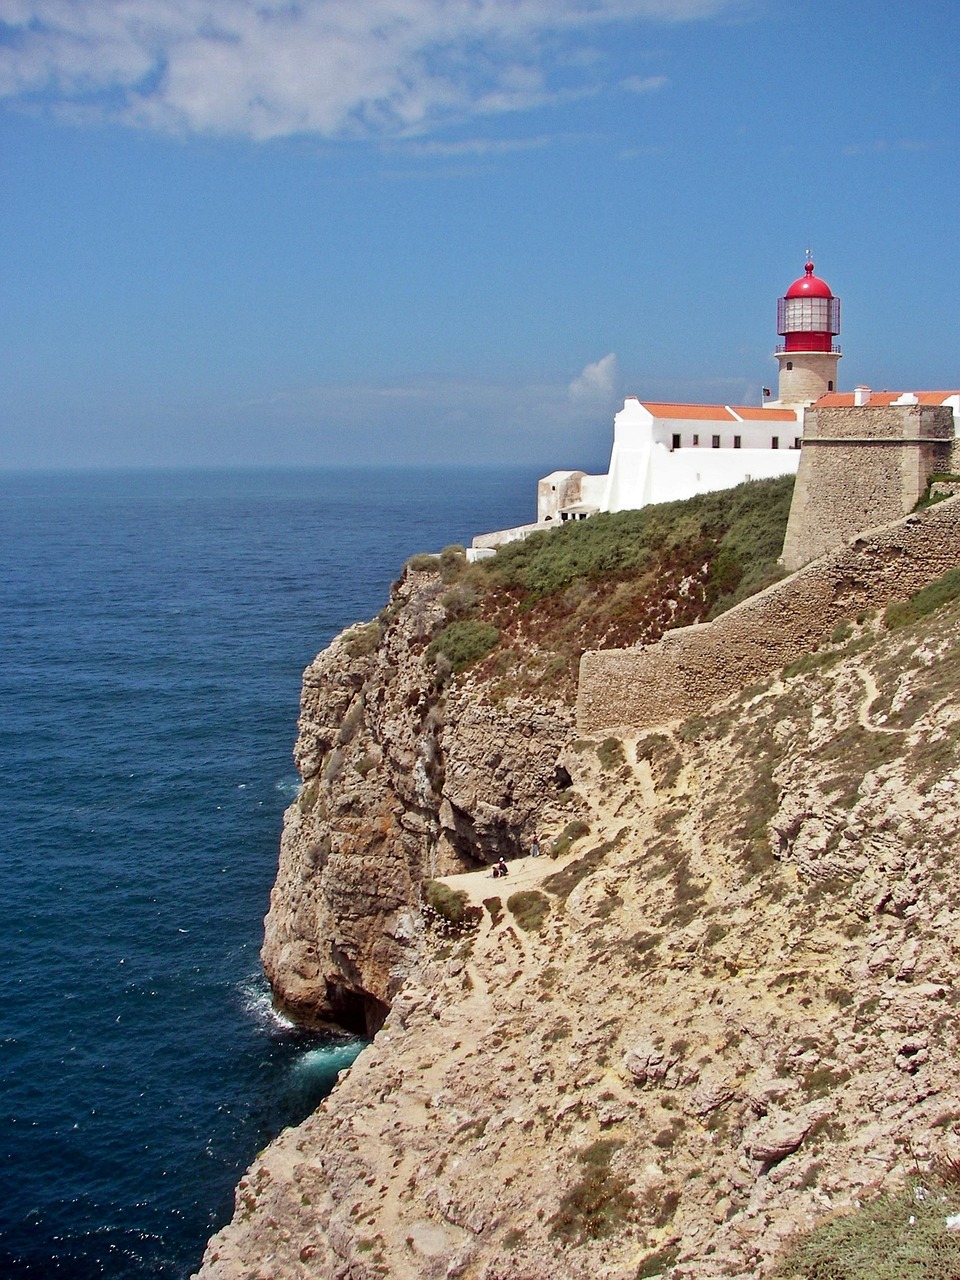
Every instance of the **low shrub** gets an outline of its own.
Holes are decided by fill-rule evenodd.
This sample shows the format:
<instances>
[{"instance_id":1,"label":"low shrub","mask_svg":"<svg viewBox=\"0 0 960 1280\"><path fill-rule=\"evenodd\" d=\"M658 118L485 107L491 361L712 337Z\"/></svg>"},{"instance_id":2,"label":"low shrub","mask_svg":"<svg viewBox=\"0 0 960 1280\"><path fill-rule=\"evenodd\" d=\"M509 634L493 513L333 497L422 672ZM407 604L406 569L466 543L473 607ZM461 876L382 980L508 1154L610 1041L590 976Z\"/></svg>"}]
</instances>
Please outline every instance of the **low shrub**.
<instances>
[{"instance_id":1,"label":"low shrub","mask_svg":"<svg viewBox=\"0 0 960 1280\"><path fill-rule=\"evenodd\" d=\"M625 828L614 839L600 844L592 848L559 871L553 873L544 879L543 886L547 891L565 900L577 885L596 870L609 852L618 846L625 833Z\"/></svg>"},{"instance_id":2,"label":"low shrub","mask_svg":"<svg viewBox=\"0 0 960 1280\"><path fill-rule=\"evenodd\" d=\"M454 672L459 672L488 654L499 643L500 631L491 624L477 620L462 620L450 623L432 640L427 650L428 659L434 660L440 654L449 661Z\"/></svg>"},{"instance_id":3,"label":"low shrub","mask_svg":"<svg viewBox=\"0 0 960 1280\"><path fill-rule=\"evenodd\" d=\"M550 902L544 894L536 890L521 890L511 895L507 900L507 907L515 917L519 926L529 932L539 930L550 910Z\"/></svg>"},{"instance_id":4,"label":"low shrub","mask_svg":"<svg viewBox=\"0 0 960 1280\"><path fill-rule=\"evenodd\" d=\"M355 659L366 656L374 652L382 636L382 628L378 619L368 623L355 625L343 634L343 642L350 658Z\"/></svg>"},{"instance_id":5,"label":"low shrub","mask_svg":"<svg viewBox=\"0 0 960 1280\"><path fill-rule=\"evenodd\" d=\"M679 1249L674 1245L647 1256L641 1264L636 1274L635 1280L654 1280L668 1273L670 1269L679 1257Z\"/></svg>"},{"instance_id":6,"label":"low shrub","mask_svg":"<svg viewBox=\"0 0 960 1280\"><path fill-rule=\"evenodd\" d=\"M440 556L435 554L422 553L411 556L406 562L406 569L413 572L439 572L440 568Z\"/></svg>"},{"instance_id":7,"label":"low shrub","mask_svg":"<svg viewBox=\"0 0 960 1280\"><path fill-rule=\"evenodd\" d=\"M297 798L297 803L301 813L308 814L313 810L319 795L320 784L319 779L315 777L303 785Z\"/></svg>"},{"instance_id":8,"label":"low shrub","mask_svg":"<svg viewBox=\"0 0 960 1280\"><path fill-rule=\"evenodd\" d=\"M454 582L460 577L466 567L466 559L464 547L456 544L444 547L439 556L439 568L443 582L447 584Z\"/></svg>"},{"instance_id":9,"label":"low shrub","mask_svg":"<svg viewBox=\"0 0 960 1280\"><path fill-rule=\"evenodd\" d=\"M905 626L919 620L940 608L960 598L960 569L952 569L917 592L905 602L894 602L887 606L884 615L884 622L888 628L893 629Z\"/></svg>"},{"instance_id":10,"label":"low shrub","mask_svg":"<svg viewBox=\"0 0 960 1280\"><path fill-rule=\"evenodd\" d=\"M437 880L427 880L423 887L424 896L427 906L453 925L461 926L471 918L471 912L477 910L470 908L467 894L462 890L454 890Z\"/></svg>"},{"instance_id":11,"label":"low shrub","mask_svg":"<svg viewBox=\"0 0 960 1280\"><path fill-rule=\"evenodd\" d=\"M597 748L597 756L602 768L608 770L619 767L625 762L625 757L623 745L620 739L611 736L606 738Z\"/></svg>"},{"instance_id":12,"label":"low shrub","mask_svg":"<svg viewBox=\"0 0 960 1280\"><path fill-rule=\"evenodd\" d=\"M588 823L580 819L576 819L567 824L562 831L551 843L549 851L552 857L559 857L564 855L576 841L589 834L590 828Z\"/></svg>"},{"instance_id":13,"label":"low shrub","mask_svg":"<svg viewBox=\"0 0 960 1280\"><path fill-rule=\"evenodd\" d=\"M960 475L953 473L934 473L930 477L924 494L916 504L915 510L920 510L944 500L952 495L950 489L960 481ZM933 492L937 486L942 486L941 492Z\"/></svg>"},{"instance_id":14,"label":"low shrub","mask_svg":"<svg viewBox=\"0 0 960 1280\"><path fill-rule=\"evenodd\" d=\"M643 759L648 762L654 784L657 789L671 789L678 781L683 765L682 757L670 738L663 734L654 733L646 736L637 743L636 754L638 760Z\"/></svg>"},{"instance_id":15,"label":"low shrub","mask_svg":"<svg viewBox=\"0 0 960 1280\"><path fill-rule=\"evenodd\" d=\"M809 1232L796 1237L788 1246L773 1275L786 1280L902 1280L955 1280L960 1273L960 1234L946 1230L945 1218L957 1210L957 1198L916 1184L897 1193L882 1194L851 1213L832 1215Z\"/></svg>"}]
</instances>

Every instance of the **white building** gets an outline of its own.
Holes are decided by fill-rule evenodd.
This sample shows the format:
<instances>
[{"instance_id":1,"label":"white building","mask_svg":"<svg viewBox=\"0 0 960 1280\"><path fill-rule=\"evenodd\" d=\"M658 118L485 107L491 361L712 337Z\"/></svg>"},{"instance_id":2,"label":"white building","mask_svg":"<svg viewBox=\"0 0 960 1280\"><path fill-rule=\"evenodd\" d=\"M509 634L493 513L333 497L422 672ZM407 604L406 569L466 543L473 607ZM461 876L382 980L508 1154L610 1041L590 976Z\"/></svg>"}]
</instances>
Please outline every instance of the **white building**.
<instances>
[{"instance_id":1,"label":"white building","mask_svg":"<svg viewBox=\"0 0 960 1280\"><path fill-rule=\"evenodd\" d=\"M613 446L607 474L593 476L577 471L556 471L538 482L538 525L584 516L599 511L616 512L732 487L746 480L794 474L798 471L803 409L642 402L630 396L615 417Z\"/></svg>"},{"instance_id":2,"label":"white building","mask_svg":"<svg viewBox=\"0 0 960 1280\"><path fill-rule=\"evenodd\" d=\"M785 340L775 352L779 366L778 398L758 406L705 405L645 402L629 396L614 420L614 440L607 473L592 476L577 470L558 470L538 481L537 523L474 537L472 558L536 531L553 529L566 520L583 519L598 512L616 512L732 487L746 480L796 474L799 464L804 409L821 396L835 391L840 350L832 341L839 332L840 303L826 283L814 275L814 264L807 259L804 276L795 281L778 303L778 331Z\"/></svg>"}]
</instances>

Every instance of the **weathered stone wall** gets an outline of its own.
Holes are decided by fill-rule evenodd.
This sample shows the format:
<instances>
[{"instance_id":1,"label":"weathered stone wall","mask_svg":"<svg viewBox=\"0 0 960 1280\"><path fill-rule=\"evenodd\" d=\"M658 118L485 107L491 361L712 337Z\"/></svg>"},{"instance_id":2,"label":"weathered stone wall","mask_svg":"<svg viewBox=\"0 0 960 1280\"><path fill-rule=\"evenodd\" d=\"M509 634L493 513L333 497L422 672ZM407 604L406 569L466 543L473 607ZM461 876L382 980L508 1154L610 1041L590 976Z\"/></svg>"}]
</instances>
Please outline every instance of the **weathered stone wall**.
<instances>
[{"instance_id":1,"label":"weathered stone wall","mask_svg":"<svg viewBox=\"0 0 960 1280\"><path fill-rule=\"evenodd\" d=\"M797 482L784 545L783 563L791 571L827 553L858 532L898 519L911 511L923 493L931 473L950 469L954 438L953 416L950 407L922 405L870 406L810 409L805 416L803 444Z\"/></svg>"},{"instance_id":2,"label":"weathered stone wall","mask_svg":"<svg viewBox=\"0 0 960 1280\"><path fill-rule=\"evenodd\" d=\"M886 526L862 533L857 539L744 602L712 622L669 631L657 644L636 649L587 651L581 660L576 723L581 734L627 727L636 730L705 712L716 702L810 651L841 622L908 596L949 569L960 565L960 497L952 498Z\"/></svg>"},{"instance_id":3,"label":"weathered stone wall","mask_svg":"<svg viewBox=\"0 0 960 1280\"><path fill-rule=\"evenodd\" d=\"M838 361L840 357L838 353L784 352L776 354L779 364L778 400L786 404L798 404L812 402L836 387Z\"/></svg>"},{"instance_id":4,"label":"weathered stone wall","mask_svg":"<svg viewBox=\"0 0 960 1280\"><path fill-rule=\"evenodd\" d=\"M538 481L538 493L537 520L541 523L548 520L555 520L561 508L579 503L582 498L582 483L585 476L584 471L575 470L571 471L556 471Z\"/></svg>"}]
</instances>

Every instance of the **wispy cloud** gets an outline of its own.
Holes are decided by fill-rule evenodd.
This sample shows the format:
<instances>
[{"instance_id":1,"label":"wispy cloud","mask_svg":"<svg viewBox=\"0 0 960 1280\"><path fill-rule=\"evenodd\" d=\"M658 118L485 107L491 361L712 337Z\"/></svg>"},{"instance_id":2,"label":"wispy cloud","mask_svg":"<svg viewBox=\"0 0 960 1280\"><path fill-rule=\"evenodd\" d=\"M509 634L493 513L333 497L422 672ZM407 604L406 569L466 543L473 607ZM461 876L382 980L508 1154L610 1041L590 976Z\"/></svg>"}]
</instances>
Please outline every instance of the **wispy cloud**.
<instances>
[{"instance_id":1,"label":"wispy cloud","mask_svg":"<svg viewBox=\"0 0 960 1280\"><path fill-rule=\"evenodd\" d=\"M639 94L655 92L667 86L669 82L668 77L661 75L654 75L645 77L635 76L629 77L621 82L621 88L632 93Z\"/></svg>"},{"instance_id":2,"label":"wispy cloud","mask_svg":"<svg viewBox=\"0 0 960 1280\"><path fill-rule=\"evenodd\" d=\"M613 399L619 388L619 368L615 353L610 353L597 361L586 365L578 377L569 384L568 393L572 401L576 402L600 405L605 405Z\"/></svg>"},{"instance_id":3,"label":"wispy cloud","mask_svg":"<svg viewBox=\"0 0 960 1280\"><path fill-rule=\"evenodd\" d=\"M0 99L174 133L232 134L259 139L302 133L330 138L415 135L438 123L521 110L592 89L589 50L598 30L615 23L695 21L737 6L739 0L51 0L49 0L0 0ZM623 85L635 93L661 88L662 76L634 77Z\"/></svg>"}]
</instances>

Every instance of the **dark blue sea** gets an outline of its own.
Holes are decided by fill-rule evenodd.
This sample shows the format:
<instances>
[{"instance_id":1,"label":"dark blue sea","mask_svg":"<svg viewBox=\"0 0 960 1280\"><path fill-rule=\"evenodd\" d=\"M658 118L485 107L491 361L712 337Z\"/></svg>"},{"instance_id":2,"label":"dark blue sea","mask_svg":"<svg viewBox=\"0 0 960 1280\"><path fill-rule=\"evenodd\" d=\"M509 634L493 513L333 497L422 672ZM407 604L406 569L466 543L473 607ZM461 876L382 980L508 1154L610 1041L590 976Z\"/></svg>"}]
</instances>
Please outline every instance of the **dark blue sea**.
<instances>
[{"instance_id":1,"label":"dark blue sea","mask_svg":"<svg viewBox=\"0 0 960 1280\"><path fill-rule=\"evenodd\" d=\"M535 518L535 471L410 469L0 476L0 836L3 981L0 987L0 1072L2 1076L0 1275L5 1280L187 1278L199 1263L205 1241L230 1215L237 1176L270 1138L314 1108L359 1049L357 1041L301 1034L274 1016L257 958L284 810L298 786L291 758L302 668L342 627L376 614L408 555Z\"/></svg>"}]
</instances>

